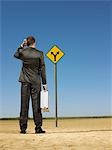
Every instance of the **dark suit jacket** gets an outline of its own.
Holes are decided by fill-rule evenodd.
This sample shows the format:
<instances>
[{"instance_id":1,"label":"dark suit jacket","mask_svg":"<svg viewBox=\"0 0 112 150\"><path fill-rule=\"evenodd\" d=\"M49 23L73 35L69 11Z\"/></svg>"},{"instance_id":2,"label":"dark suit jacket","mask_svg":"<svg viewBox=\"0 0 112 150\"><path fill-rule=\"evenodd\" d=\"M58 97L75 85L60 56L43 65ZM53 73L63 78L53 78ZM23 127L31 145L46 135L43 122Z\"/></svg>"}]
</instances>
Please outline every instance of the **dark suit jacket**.
<instances>
[{"instance_id":1,"label":"dark suit jacket","mask_svg":"<svg viewBox=\"0 0 112 150\"><path fill-rule=\"evenodd\" d=\"M19 79L20 82L26 82L30 83L39 84L41 83L41 78L42 80L42 84L46 84L46 73L44 60L44 56L43 52L38 50L34 48L29 47L24 49L21 47L19 47L14 55L14 57L18 58L18 59L22 60L23 64Z\"/></svg>"}]
</instances>

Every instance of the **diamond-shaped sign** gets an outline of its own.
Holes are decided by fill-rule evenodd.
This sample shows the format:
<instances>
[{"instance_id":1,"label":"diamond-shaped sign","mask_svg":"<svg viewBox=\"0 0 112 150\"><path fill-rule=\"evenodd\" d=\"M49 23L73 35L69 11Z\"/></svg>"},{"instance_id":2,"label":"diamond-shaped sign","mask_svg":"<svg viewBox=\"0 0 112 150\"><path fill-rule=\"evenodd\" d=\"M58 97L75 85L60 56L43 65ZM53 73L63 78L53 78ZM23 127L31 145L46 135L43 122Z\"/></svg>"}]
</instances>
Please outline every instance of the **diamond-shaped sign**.
<instances>
[{"instance_id":1,"label":"diamond-shaped sign","mask_svg":"<svg viewBox=\"0 0 112 150\"><path fill-rule=\"evenodd\" d=\"M55 47L54 45L46 55L53 63L57 63L64 55L64 53L59 47L55 45Z\"/></svg>"}]
</instances>

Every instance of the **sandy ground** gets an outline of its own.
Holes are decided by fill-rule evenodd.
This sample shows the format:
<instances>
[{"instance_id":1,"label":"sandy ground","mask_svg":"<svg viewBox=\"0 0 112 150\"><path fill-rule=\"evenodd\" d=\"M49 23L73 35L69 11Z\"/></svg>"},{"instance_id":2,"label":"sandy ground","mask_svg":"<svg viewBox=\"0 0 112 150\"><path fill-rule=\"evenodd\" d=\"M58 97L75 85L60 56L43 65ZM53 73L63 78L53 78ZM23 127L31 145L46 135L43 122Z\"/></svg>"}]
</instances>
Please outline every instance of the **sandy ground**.
<instances>
[{"instance_id":1,"label":"sandy ground","mask_svg":"<svg viewBox=\"0 0 112 150\"><path fill-rule=\"evenodd\" d=\"M46 131L46 134L35 134L34 129L34 124L32 120L29 120L27 132L28 133L24 135L19 133L19 127L18 122L17 120L7 121L0 121L0 150L112 150L112 118L101 118L99 119L65 119L59 120L59 125L56 129L55 124L55 120L44 120L43 123L43 127Z\"/></svg>"}]
</instances>

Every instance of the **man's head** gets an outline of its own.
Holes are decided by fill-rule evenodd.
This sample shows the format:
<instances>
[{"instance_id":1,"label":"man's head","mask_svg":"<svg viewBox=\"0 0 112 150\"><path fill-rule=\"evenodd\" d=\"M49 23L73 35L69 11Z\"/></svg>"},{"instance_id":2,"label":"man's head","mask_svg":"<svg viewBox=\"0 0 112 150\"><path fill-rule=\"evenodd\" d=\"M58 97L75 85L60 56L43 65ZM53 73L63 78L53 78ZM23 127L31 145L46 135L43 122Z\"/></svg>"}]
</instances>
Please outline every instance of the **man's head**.
<instances>
[{"instance_id":1,"label":"man's head","mask_svg":"<svg viewBox=\"0 0 112 150\"><path fill-rule=\"evenodd\" d=\"M29 36L26 38L27 42L27 46L31 47L35 47L36 41L34 37L33 36Z\"/></svg>"}]
</instances>

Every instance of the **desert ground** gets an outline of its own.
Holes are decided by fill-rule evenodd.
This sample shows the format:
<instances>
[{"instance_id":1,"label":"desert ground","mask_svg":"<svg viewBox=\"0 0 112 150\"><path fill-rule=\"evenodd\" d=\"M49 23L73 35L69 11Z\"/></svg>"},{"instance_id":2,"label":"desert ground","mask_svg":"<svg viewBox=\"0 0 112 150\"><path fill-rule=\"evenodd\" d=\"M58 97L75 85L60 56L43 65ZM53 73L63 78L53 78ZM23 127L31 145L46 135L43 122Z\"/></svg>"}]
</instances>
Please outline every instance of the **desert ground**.
<instances>
[{"instance_id":1,"label":"desert ground","mask_svg":"<svg viewBox=\"0 0 112 150\"><path fill-rule=\"evenodd\" d=\"M47 119L43 120L43 130L44 128L46 130L46 134L35 134L33 120L29 120L28 125L27 134L20 134L19 131L19 127L18 120L0 120L0 150L112 150L112 118L94 118L84 119L80 118L82 119L59 119L58 122L58 127L55 127L55 120L51 119Z\"/></svg>"}]
</instances>

